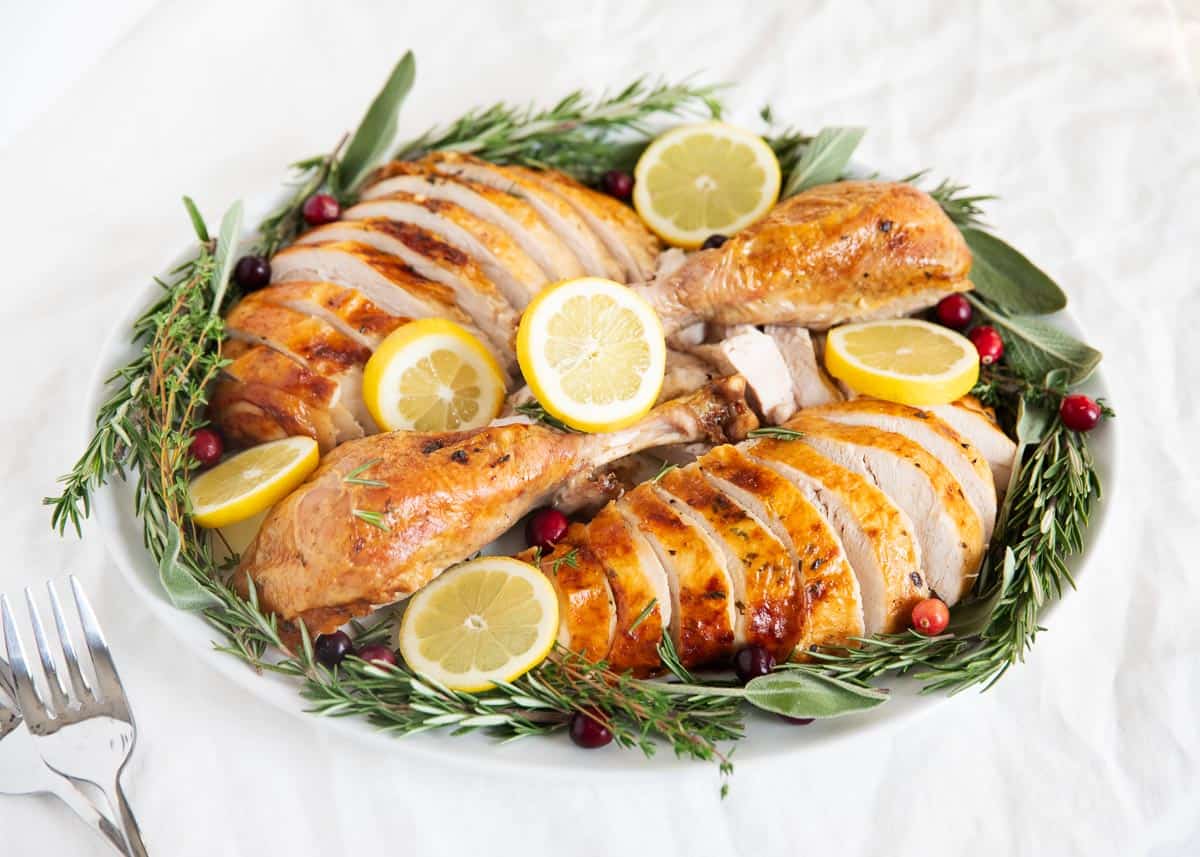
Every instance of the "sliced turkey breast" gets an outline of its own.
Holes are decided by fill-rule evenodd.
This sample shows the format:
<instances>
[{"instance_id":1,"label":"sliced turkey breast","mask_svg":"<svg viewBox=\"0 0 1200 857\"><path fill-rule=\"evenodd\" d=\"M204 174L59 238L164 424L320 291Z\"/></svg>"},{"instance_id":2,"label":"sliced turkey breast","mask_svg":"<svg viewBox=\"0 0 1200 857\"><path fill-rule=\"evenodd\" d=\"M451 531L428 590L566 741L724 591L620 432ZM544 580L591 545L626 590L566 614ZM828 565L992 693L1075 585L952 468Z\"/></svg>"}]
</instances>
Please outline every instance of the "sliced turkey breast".
<instances>
[{"instance_id":1,"label":"sliced turkey breast","mask_svg":"<svg viewBox=\"0 0 1200 857\"><path fill-rule=\"evenodd\" d=\"M997 494L1002 497L1007 491L1015 462L1017 448L1015 442L1004 433L996 423L994 414L973 397L968 396L947 405L934 406L929 409L975 446L987 461L991 469Z\"/></svg>"},{"instance_id":2,"label":"sliced turkey breast","mask_svg":"<svg viewBox=\"0 0 1200 857\"><path fill-rule=\"evenodd\" d=\"M583 524L574 523L554 549L539 559L541 569L555 587L560 607L560 627L558 642L589 660L598 661L607 658L616 628L616 604L603 566L589 548Z\"/></svg>"},{"instance_id":3,"label":"sliced turkey breast","mask_svg":"<svg viewBox=\"0 0 1200 857\"><path fill-rule=\"evenodd\" d=\"M296 244L281 251L271 260L272 282L305 281L326 281L356 290L387 313L412 319L435 317L448 319L463 326L477 336L486 348L490 341L455 303L453 292L444 285L422 277L397 259L368 245L348 241L316 244ZM501 366L511 370L515 363L515 356L508 348L489 347Z\"/></svg>"},{"instance_id":4,"label":"sliced turkey breast","mask_svg":"<svg viewBox=\"0 0 1200 857\"><path fill-rule=\"evenodd\" d=\"M763 645L779 660L788 657L803 638L805 631L804 589L788 552L773 534L762 526L739 505L709 483L696 463L665 474L655 487L676 513L707 533L723 552L727 571L733 583L738 615L734 630L736 646Z\"/></svg>"},{"instance_id":5,"label":"sliced turkey breast","mask_svg":"<svg viewBox=\"0 0 1200 857\"><path fill-rule=\"evenodd\" d=\"M364 347L373 351L390 333L409 320L385 312L353 289L327 282L288 281L274 284L255 293L256 299L281 306L299 313L316 317Z\"/></svg>"},{"instance_id":6,"label":"sliced turkey breast","mask_svg":"<svg viewBox=\"0 0 1200 857\"><path fill-rule=\"evenodd\" d=\"M762 331L775 342L787 367L797 408L802 409L839 401L843 398L834 383L828 378L817 359L812 338L808 330L800 326L766 325Z\"/></svg>"},{"instance_id":7,"label":"sliced turkey breast","mask_svg":"<svg viewBox=\"0 0 1200 857\"><path fill-rule=\"evenodd\" d=\"M274 304L263 298L261 291L246 295L226 316L226 333L230 338L267 346L290 358L312 373L336 381L341 391L339 401L350 412L366 434L374 434L379 430L365 405L362 395L362 370L371 354L370 349L344 335L323 320ZM395 326L399 326L401 319L394 319Z\"/></svg>"},{"instance_id":8,"label":"sliced turkey breast","mask_svg":"<svg viewBox=\"0 0 1200 857\"><path fill-rule=\"evenodd\" d=\"M654 276L657 258L661 245L656 237L644 224L632 209L609 196L586 187L563 173L551 170L534 172L533 177L562 198L574 208L624 268L627 282L647 282Z\"/></svg>"},{"instance_id":9,"label":"sliced turkey breast","mask_svg":"<svg viewBox=\"0 0 1200 857\"><path fill-rule=\"evenodd\" d=\"M353 241L369 245L398 258L421 276L445 286L453 292L455 302L462 309L497 348L513 349L519 316L513 307L477 264L464 252L447 243L436 234L413 224L381 218L370 218L359 221L338 221L312 229L299 237L296 242L306 244L334 241Z\"/></svg>"},{"instance_id":10,"label":"sliced turkey breast","mask_svg":"<svg viewBox=\"0 0 1200 857\"><path fill-rule=\"evenodd\" d=\"M859 584L843 550L841 540L818 509L789 481L768 467L748 457L733 445L718 446L700 459L699 466L717 489L725 493L771 531L787 548L800 577L807 613L805 632L799 644L800 651L816 646L829 647L844 646L864 633L863 605Z\"/></svg>"},{"instance_id":11,"label":"sliced turkey breast","mask_svg":"<svg viewBox=\"0 0 1200 857\"><path fill-rule=\"evenodd\" d=\"M393 162L380 168L374 181L363 190L362 199L368 200L403 192L452 202L507 231L551 280L574 278L585 274L581 261L539 215L536 209L524 199L494 187L467 179L439 175L429 164L409 162Z\"/></svg>"},{"instance_id":12,"label":"sliced turkey breast","mask_svg":"<svg viewBox=\"0 0 1200 857\"><path fill-rule=\"evenodd\" d=\"M914 525L920 544L926 579L933 590L950 606L970 590L984 553L983 527L978 514L968 501L961 486L948 469L923 447L901 435L866 426L844 425L801 412L788 426L804 433L803 441L836 463L870 479L907 513Z\"/></svg>"},{"instance_id":13,"label":"sliced turkey breast","mask_svg":"<svg viewBox=\"0 0 1200 857\"><path fill-rule=\"evenodd\" d=\"M788 368L774 340L754 328L750 327L717 343L691 346L689 352L710 363L723 375L741 374L746 380L751 404L767 423L777 425L788 419L797 411Z\"/></svg>"},{"instance_id":14,"label":"sliced turkey breast","mask_svg":"<svg viewBox=\"0 0 1200 857\"><path fill-rule=\"evenodd\" d=\"M608 663L616 671L633 670L635 674L644 675L655 669L660 661L657 650L664 628L668 626L671 603L664 572L650 549L636 541L624 517L612 503L603 508L587 526L587 541L594 555L604 566L616 606L616 628L608 655Z\"/></svg>"},{"instance_id":15,"label":"sliced turkey breast","mask_svg":"<svg viewBox=\"0 0 1200 857\"><path fill-rule=\"evenodd\" d=\"M912 608L930 594L922 570L919 543L908 515L868 479L836 464L806 444L791 440L765 438L746 442L743 446L748 455L770 467L797 486L824 515L836 531L859 583L863 606L864 627L867 634L898 632L908 627Z\"/></svg>"},{"instance_id":16,"label":"sliced turkey breast","mask_svg":"<svg viewBox=\"0 0 1200 857\"><path fill-rule=\"evenodd\" d=\"M425 159L438 173L462 177L516 196L528 202L580 261L587 274L625 282L625 272L617 260L579 213L563 198L544 185L536 171L517 166L500 166L458 152L438 152Z\"/></svg>"},{"instance_id":17,"label":"sliced turkey breast","mask_svg":"<svg viewBox=\"0 0 1200 857\"><path fill-rule=\"evenodd\" d=\"M867 425L906 436L925 448L950 470L982 522L985 544L990 540L997 515L997 494L991 470L980 451L933 412L895 403L862 397L850 401L813 409L808 412L835 422L854 425Z\"/></svg>"},{"instance_id":18,"label":"sliced turkey breast","mask_svg":"<svg viewBox=\"0 0 1200 857\"><path fill-rule=\"evenodd\" d=\"M342 441L362 436L362 428L340 401L341 390L336 382L311 373L296 361L266 346L237 341L228 341L222 344L222 357L231 361L223 367L209 399L208 416L220 430L228 445L233 448L247 447L293 435L306 435L316 440L324 453Z\"/></svg>"},{"instance_id":19,"label":"sliced turkey breast","mask_svg":"<svg viewBox=\"0 0 1200 857\"><path fill-rule=\"evenodd\" d=\"M631 522L647 539L667 573L672 604L670 632L681 659L687 663L719 662L728 659L734 652L734 631L737 615L732 581L728 575L720 549L702 532L675 512L655 491L651 484L641 484L618 502Z\"/></svg>"},{"instance_id":20,"label":"sliced turkey breast","mask_svg":"<svg viewBox=\"0 0 1200 857\"><path fill-rule=\"evenodd\" d=\"M443 237L446 242L465 253L474 260L516 310L522 310L530 300L549 280L537 264L506 231L451 202L405 193L396 193L387 197L361 202L344 212L344 218L350 220L385 219L412 224Z\"/></svg>"}]
</instances>

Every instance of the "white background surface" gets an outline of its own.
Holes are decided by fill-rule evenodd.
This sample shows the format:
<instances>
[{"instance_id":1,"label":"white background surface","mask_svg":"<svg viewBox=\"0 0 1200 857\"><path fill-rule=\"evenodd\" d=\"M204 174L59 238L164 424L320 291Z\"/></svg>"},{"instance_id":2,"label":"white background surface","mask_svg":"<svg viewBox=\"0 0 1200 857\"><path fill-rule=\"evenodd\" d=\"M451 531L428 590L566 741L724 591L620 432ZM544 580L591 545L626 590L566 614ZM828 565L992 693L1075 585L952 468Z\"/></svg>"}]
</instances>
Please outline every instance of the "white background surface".
<instances>
[{"instance_id":1,"label":"white background surface","mask_svg":"<svg viewBox=\"0 0 1200 857\"><path fill-rule=\"evenodd\" d=\"M1195 338L1200 321L1200 128L1194 60L1200 41L1200 11L1194 4L998 3L442 3L210 3L20 4L0 1L0 246L6 403L0 410L0 591L74 571L83 578L106 625L140 721L139 748L126 779L152 855L553 854L1165 855L1200 854L1200 581L1194 544L1200 525L1200 470L1194 450L1200 404ZM1067 287L1077 313L1103 351L1123 433L1122 481L1098 557L1024 665L985 696L971 695L896 734L737 774L723 803L715 773L700 765L670 777L539 782L417 762L402 751L381 755L324 730L320 721L286 718L181 652L108 566L99 539L56 539L38 502L82 447L81 402L96 352L130 292L190 235L178 197L189 192L213 221L232 199L275 186L287 162L327 149L354 121L404 48L417 51L419 79L401 120L405 135L494 99L550 101L577 86L619 85L643 71L735 81L733 118L750 123L762 103L808 130L836 122L870 125L860 158L891 174L926 167L1006 198L990 210L995 226ZM0 798L0 856L107 854L62 807L42 799Z\"/></svg>"}]
</instances>

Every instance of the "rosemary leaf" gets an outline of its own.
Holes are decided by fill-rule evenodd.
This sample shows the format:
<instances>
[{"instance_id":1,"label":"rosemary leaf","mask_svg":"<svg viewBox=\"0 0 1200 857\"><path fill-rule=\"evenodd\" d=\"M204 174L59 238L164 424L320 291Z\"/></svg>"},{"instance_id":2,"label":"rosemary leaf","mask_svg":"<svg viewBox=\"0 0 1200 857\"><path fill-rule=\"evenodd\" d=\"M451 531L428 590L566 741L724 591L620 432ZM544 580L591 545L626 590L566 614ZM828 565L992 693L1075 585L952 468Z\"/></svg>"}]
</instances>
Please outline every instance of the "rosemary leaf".
<instances>
[{"instance_id":1,"label":"rosemary leaf","mask_svg":"<svg viewBox=\"0 0 1200 857\"><path fill-rule=\"evenodd\" d=\"M384 532L389 532L390 528L385 522L382 514L375 511L364 510L355 508L351 511L353 515L371 526Z\"/></svg>"},{"instance_id":2,"label":"rosemary leaf","mask_svg":"<svg viewBox=\"0 0 1200 857\"><path fill-rule=\"evenodd\" d=\"M784 440L796 440L801 439L805 436L803 432L780 426L766 426L750 430L747 434L748 437L755 437L770 438Z\"/></svg>"}]
</instances>

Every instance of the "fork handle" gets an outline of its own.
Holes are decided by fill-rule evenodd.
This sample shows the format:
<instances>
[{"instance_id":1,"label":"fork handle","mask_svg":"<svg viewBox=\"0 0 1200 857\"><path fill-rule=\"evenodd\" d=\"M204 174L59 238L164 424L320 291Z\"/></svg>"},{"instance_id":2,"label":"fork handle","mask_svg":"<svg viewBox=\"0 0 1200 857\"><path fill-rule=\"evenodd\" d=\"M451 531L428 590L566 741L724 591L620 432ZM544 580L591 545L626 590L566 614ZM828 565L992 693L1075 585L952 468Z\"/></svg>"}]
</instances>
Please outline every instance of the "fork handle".
<instances>
[{"instance_id":1,"label":"fork handle","mask_svg":"<svg viewBox=\"0 0 1200 857\"><path fill-rule=\"evenodd\" d=\"M125 839L120 829L114 826L112 822L93 805L91 801L65 779L55 784L52 792L81 819L106 839L122 854L127 854Z\"/></svg>"},{"instance_id":2,"label":"fork handle","mask_svg":"<svg viewBox=\"0 0 1200 857\"><path fill-rule=\"evenodd\" d=\"M118 774L111 789L105 790L106 797L110 805L117 813L124 837L127 844L126 851L129 857L149 857L142 839L139 827L124 794Z\"/></svg>"}]
</instances>

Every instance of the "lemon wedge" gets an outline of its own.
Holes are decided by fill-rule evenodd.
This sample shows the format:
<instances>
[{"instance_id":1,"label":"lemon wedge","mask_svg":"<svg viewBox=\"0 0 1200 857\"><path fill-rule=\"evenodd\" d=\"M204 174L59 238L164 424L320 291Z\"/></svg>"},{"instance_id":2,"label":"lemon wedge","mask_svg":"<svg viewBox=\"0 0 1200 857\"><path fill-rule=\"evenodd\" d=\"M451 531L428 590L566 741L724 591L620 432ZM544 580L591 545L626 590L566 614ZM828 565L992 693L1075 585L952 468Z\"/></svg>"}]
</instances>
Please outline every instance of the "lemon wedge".
<instances>
[{"instance_id":1,"label":"lemon wedge","mask_svg":"<svg viewBox=\"0 0 1200 857\"><path fill-rule=\"evenodd\" d=\"M499 413L505 394L505 382L501 369L489 351L466 329L448 320L431 318L414 321L397 329L382 342L364 367L363 395L366 406L379 427L386 431L402 430L432 432L468 429L486 425Z\"/></svg>"},{"instance_id":2,"label":"lemon wedge","mask_svg":"<svg viewBox=\"0 0 1200 857\"><path fill-rule=\"evenodd\" d=\"M517 335L517 355L521 371L535 396L546 411L572 428L583 431L610 431L632 424L652 407L662 386L665 367L665 347L662 326L652 307L631 290L610 280L589 277L566 281L541 292L524 311Z\"/></svg>"},{"instance_id":3,"label":"lemon wedge","mask_svg":"<svg viewBox=\"0 0 1200 857\"><path fill-rule=\"evenodd\" d=\"M979 377L979 353L968 339L944 327L916 319L901 319L850 324L831 329L826 340L825 363L829 372L859 393L913 406L925 406L949 403L968 393Z\"/></svg>"},{"instance_id":4,"label":"lemon wedge","mask_svg":"<svg viewBox=\"0 0 1200 857\"><path fill-rule=\"evenodd\" d=\"M551 649L558 631L558 601L552 583L535 567L508 557L482 557L448 570L410 598L398 634L398 646L408 666L421 676L433 679L454 690L476 692L492 688L497 681L511 682L541 662Z\"/></svg>"},{"instance_id":5,"label":"lemon wedge","mask_svg":"<svg viewBox=\"0 0 1200 857\"><path fill-rule=\"evenodd\" d=\"M306 479L317 466L319 459L318 444L309 437L295 436L256 446L232 456L192 480L189 487L193 519L198 525L208 528L224 527L254 517L285 497Z\"/></svg>"},{"instance_id":6,"label":"lemon wedge","mask_svg":"<svg viewBox=\"0 0 1200 857\"><path fill-rule=\"evenodd\" d=\"M760 136L724 123L715 121L683 126L662 134L647 147L636 165L633 204L644 222L667 243L693 250L712 234L731 234L757 221L774 205L780 192L781 170L773 150Z\"/></svg>"}]
</instances>

